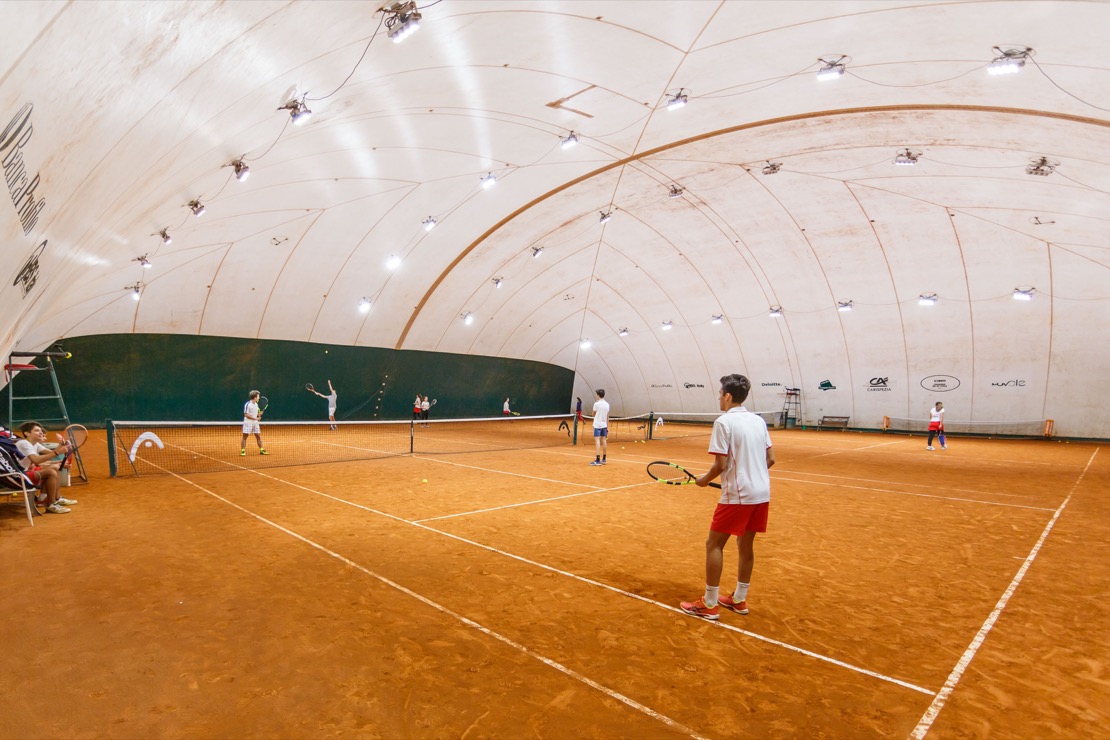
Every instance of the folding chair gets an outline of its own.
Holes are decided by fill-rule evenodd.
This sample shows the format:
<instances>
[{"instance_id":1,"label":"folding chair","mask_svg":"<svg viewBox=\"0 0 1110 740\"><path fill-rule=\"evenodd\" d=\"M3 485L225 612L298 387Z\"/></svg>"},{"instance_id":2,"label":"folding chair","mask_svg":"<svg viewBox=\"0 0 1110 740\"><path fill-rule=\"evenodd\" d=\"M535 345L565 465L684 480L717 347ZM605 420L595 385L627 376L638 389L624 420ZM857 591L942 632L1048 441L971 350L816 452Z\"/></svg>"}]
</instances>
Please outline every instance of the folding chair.
<instances>
[{"instance_id":1,"label":"folding chair","mask_svg":"<svg viewBox=\"0 0 1110 740\"><path fill-rule=\"evenodd\" d=\"M9 496L22 495L27 517L30 524L34 526L33 516L39 513L32 498L37 496L38 489L22 469L14 455L5 445L0 445L0 490L0 494Z\"/></svg>"}]
</instances>

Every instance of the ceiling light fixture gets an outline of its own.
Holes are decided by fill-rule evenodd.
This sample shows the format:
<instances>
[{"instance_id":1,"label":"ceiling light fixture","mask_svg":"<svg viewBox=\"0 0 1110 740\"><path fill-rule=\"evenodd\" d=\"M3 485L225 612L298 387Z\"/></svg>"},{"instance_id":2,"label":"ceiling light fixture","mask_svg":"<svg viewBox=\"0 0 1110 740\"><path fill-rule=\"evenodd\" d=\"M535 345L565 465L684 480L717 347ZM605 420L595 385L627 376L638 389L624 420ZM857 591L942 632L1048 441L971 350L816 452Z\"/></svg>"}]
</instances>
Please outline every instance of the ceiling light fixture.
<instances>
[{"instance_id":1,"label":"ceiling light fixture","mask_svg":"<svg viewBox=\"0 0 1110 740\"><path fill-rule=\"evenodd\" d=\"M1031 301L1036 291L1035 287L1019 287L1014 289L1013 296L1013 300L1027 301Z\"/></svg>"},{"instance_id":2,"label":"ceiling light fixture","mask_svg":"<svg viewBox=\"0 0 1110 740\"><path fill-rule=\"evenodd\" d=\"M1047 176L1053 173L1059 162L1050 161L1047 157L1038 157L1032 158L1026 168L1026 173L1031 175L1042 176Z\"/></svg>"},{"instance_id":3,"label":"ceiling light fixture","mask_svg":"<svg viewBox=\"0 0 1110 740\"><path fill-rule=\"evenodd\" d=\"M842 55L833 60L822 58L817 59L824 65L816 72L816 79L820 81L826 81L838 79L845 73L845 66L843 61L847 57Z\"/></svg>"},{"instance_id":4,"label":"ceiling light fixture","mask_svg":"<svg viewBox=\"0 0 1110 740\"><path fill-rule=\"evenodd\" d=\"M673 327L673 321L664 321L661 325L661 331L670 331Z\"/></svg>"},{"instance_id":5,"label":"ceiling light fixture","mask_svg":"<svg viewBox=\"0 0 1110 740\"><path fill-rule=\"evenodd\" d=\"M711 320L711 324L721 324L723 321L723 315L714 315Z\"/></svg>"},{"instance_id":6,"label":"ceiling light fixture","mask_svg":"<svg viewBox=\"0 0 1110 740\"><path fill-rule=\"evenodd\" d=\"M250 174L250 169L241 158L232 162L231 165L234 169L234 173L237 180L244 183L248 178Z\"/></svg>"},{"instance_id":7,"label":"ceiling light fixture","mask_svg":"<svg viewBox=\"0 0 1110 740\"><path fill-rule=\"evenodd\" d=\"M502 284L504 278L498 277L492 279L492 281L495 287L496 288L500 288Z\"/></svg>"},{"instance_id":8,"label":"ceiling light fixture","mask_svg":"<svg viewBox=\"0 0 1110 740\"><path fill-rule=\"evenodd\" d=\"M126 285L125 290L130 291L131 297L134 301L139 301L141 298L141 293L143 285L142 282L137 282L136 284L127 286Z\"/></svg>"},{"instance_id":9,"label":"ceiling light fixture","mask_svg":"<svg viewBox=\"0 0 1110 740\"><path fill-rule=\"evenodd\" d=\"M430 216L422 222L425 231L428 232L435 228L438 222L434 217Z\"/></svg>"},{"instance_id":10,"label":"ceiling light fixture","mask_svg":"<svg viewBox=\"0 0 1110 740\"><path fill-rule=\"evenodd\" d=\"M386 261L386 266L389 270L394 271L398 269L402 263L402 259L398 256L392 253Z\"/></svg>"},{"instance_id":11,"label":"ceiling light fixture","mask_svg":"<svg viewBox=\"0 0 1110 740\"><path fill-rule=\"evenodd\" d=\"M838 312L850 312L853 308L853 301L849 300L847 301L838 301L837 308Z\"/></svg>"},{"instance_id":12,"label":"ceiling light fixture","mask_svg":"<svg viewBox=\"0 0 1110 740\"><path fill-rule=\"evenodd\" d=\"M570 131L567 137L561 139L561 149L567 150L577 145L579 141L579 136L574 131Z\"/></svg>"},{"instance_id":13,"label":"ceiling light fixture","mask_svg":"<svg viewBox=\"0 0 1110 740\"><path fill-rule=\"evenodd\" d=\"M682 197L684 193L684 189L672 184L672 185L668 194L669 198L673 199L675 198Z\"/></svg>"},{"instance_id":14,"label":"ceiling light fixture","mask_svg":"<svg viewBox=\"0 0 1110 740\"><path fill-rule=\"evenodd\" d=\"M769 310L769 317L774 318L781 318L783 315L783 310L781 306L771 306Z\"/></svg>"},{"instance_id":15,"label":"ceiling light fixture","mask_svg":"<svg viewBox=\"0 0 1110 740\"><path fill-rule=\"evenodd\" d=\"M938 298L936 293L924 293L919 296L919 305L924 306L931 306L937 303Z\"/></svg>"},{"instance_id":16,"label":"ceiling light fixture","mask_svg":"<svg viewBox=\"0 0 1110 740\"><path fill-rule=\"evenodd\" d=\"M486 176L482 177L480 181L481 187L484 189L488 189L494 186L497 181L497 177L490 171Z\"/></svg>"},{"instance_id":17,"label":"ceiling light fixture","mask_svg":"<svg viewBox=\"0 0 1110 740\"><path fill-rule=\"evenodd\" d=\"M592 345L589 339L585 338L585 339L581 340L579 347L583 350L589 350Z\"/></svg>"},{"instance_id":18,"label":"ceiling light fixture","mask_svg":"<svg viewBox=\"0 0 1110 740\"><path fill-rule=\"evenodd\" d=\"M995 45L994 50L998 54L987 66L987 72L991 75L1006 75L1019 73L1027 59L1034 55L1034 49L1027 47L1020 47L1004 49Z\"/></svg>"},{"instance_id":19,"label":"ceiling light fixture","mask_svg":"<svg viewBox=\"0 0 1110 740\"><path fill-rule=\"evenodd\" d=\"M364 297L359 300L358 307L359 312L364 314L368 313L371 307L372 303L370 299L366 297Z\"/></svg>"},{"instance_id":20,"label":"ceiling light fixture","mask_svg":"<svg viewBox=\"0 0 1110 740\"><path fill-rule=\"evenodd\" d=\"M462 313L461 318L464 324L470 326L473 322L473 315L469 312L467 312L463 314Z\"/></svg>"},{"instance_id":21,"label":"ceiling light fixture","mask_svg":"<svg viewBox=\"0 0 1110 740\"><path fill-rule=\"evenodd\" d=\"M622 328L618 330L618 336L621 337L626 337L630 331L626 328Z\"/></svg>"},{"instance_id":22,"label":"ceiling light fixture","mask_svg":"<svg viewBox=\"0 0 1110 740\"><path fill-rule=\"evenodd\" d=\"M146 269L151 269L152 265L147 258L147 254L134 259L139 262L140 266Z\"/></svg>"},{"instance_id":23,"label":"ceiling light fixture","mask_svg":"<svg viewBox=\"0 0 1110 740\"><path fill-rule=\"evenodd\" d=\"M303 100L291 100L277 110L288 110L294 125L303 125L312 116L312 112L307 106Z\"/></svg>"},{"instance_id":24,"label":"ceiling light fixture","mask_svg":"<svg viewBox=\"0 0 1110 740\"><path fill-rule=\"evenodd\" d=\"M159 234L161 238L164 245L170 245L172 242L172 238L166 229L162 229Z\"/></svg>"},{"instance_id":25,"label":"ceiling light fixture","mask_svg":"<svg viewBox=\"0 0 1110 740\"><path fill-rule=\"evenodd\" d=\"M762 169L762 174L767 175L772 175L777 173L780 171L782 164L779 162L775 162L767 161L765 166Z\"/></svg>"},{"instance_id":26,"label":"ceiling light fixture","mask_svg":"<svg viewBox=\"0 0 1110 740\"><path fill-rule=\"evenodd\" d=\"M195 217L200 217L205 213L206 207L201 203L199 199L194 199L187 204L192 211Z\"/></svg>"},{"instance_id":27,"label":"ceiling light fixture","mask_svg":"<svg viewBox=\"0 0 1110 740\"><path fill-rule=\"evenodd\" d=\"M915 152L907 148L897 153L893 161L894 165L905 166L912 166L916 165L920 156L920 152Z\"/></svg>"},{"instance_id":28,"label":"ceiling light fixture","mask_svg":"<svg viewBox=\"0 0 1110 740\"><path fill-rule=\"evenodd\" d=\"M418 30L422 17L414 1L399 2L384 10L391 15L384 21L387 28L387 36L392 39L394 43L400 43Z\"/></svg>"},{"instance_id":29,"label":"ceiling light fixture","mask_svg":"<svg viewBox=\"0 0 1110 740\"><path fill-rule=\"evenodd\" d=\"M543 253L544 249L542 246L532 247L532 254L533 258L537 258Z\"/></svg>"},{"instance_id":30,"label":"ceiling light fixture","mask_svg":"<svg viewBox=\"0 0 1110 740\"><path fill-rule=\"evenodd\" d=\"M684 93L684 88L680 88L678 92L668 96L666 107L670 112L684 107L688 101L688 96Z\"/></svg>"},{"instance_id":31,"label":"ceiling light fixture","mask_svg":"<svg viewBox=\"0 0 1110 740\"><path fill-rule=\"evenodd\" d=\"M603 224L611 220L612 216L612 209L608 212L599 212L600 216L599 223Z\"/></svg>"}]
</instances>

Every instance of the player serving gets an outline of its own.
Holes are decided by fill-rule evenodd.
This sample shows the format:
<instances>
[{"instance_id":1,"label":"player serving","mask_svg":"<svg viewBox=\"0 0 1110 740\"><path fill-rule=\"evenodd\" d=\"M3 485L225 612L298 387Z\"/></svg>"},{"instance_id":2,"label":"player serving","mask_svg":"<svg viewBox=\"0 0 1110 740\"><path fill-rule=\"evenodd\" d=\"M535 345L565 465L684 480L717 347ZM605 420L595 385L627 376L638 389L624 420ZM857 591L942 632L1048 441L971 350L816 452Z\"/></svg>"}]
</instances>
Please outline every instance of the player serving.
<instances>
[{"instance_id":1,"label":"player serving","mask_svg":"<svg viewBox=\"0 0 1110 740\"><path fill-rule=\"evenodd\" d=\"M331 423L329 430L336 430L337 426L334 424L335 420L335 415L337 408L337 393L329 378L328 382L329 394L325 395L315 390L311 383L305 387L318 396L328 401L328 416Z\"/></svg>"},{"instance_id":2,"label":"player serving","mask_svg":"<svg viewBox=\"0 0 1110 740\"><path fill-rule=\"evenodd\" d=\"M775 461L772 445L765 421L742 406L750 391L750 381L743 375L733 374L720 378L719 407L725 413L714 422L709 449L715 460L709 471L697 479L696 485L704 487L720 475L722 492L711 523L706 543L706 584L704 596L693 602L680 602L681 609L692 616L714 621L718 620L720 606L740 614L748 614L746 599L754 563L754 540L757 533L766 531L770 496L769 469ZM736 589L731 595L719 596L719 586L723 568L723 548L733 534L737 537L739 565Z\"/></svg>"}]
</instances>

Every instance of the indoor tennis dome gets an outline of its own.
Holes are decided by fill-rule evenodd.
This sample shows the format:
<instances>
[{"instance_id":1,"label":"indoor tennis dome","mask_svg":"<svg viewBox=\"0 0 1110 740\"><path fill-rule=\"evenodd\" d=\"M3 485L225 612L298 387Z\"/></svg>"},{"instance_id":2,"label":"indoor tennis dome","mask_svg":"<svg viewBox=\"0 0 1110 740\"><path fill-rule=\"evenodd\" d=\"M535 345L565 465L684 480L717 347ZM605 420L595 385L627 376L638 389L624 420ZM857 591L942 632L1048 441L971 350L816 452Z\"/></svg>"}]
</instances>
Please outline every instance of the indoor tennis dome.
<instances>
[{"instance_id":1,"label":"indoor tennis dome","mask_svg":"<svg viewBox=\"0 0 1110 740\"><path fill-rule=\"evenodd\" d=\"M4 254L0 349L3 355L62 347L74 352L65 392L91 394L80 378L98 378L97 396L109 408L138 389L173 384L174 345L197 355L188 369L231 393L233 419L248 385L266 380L242 349L281 345L406 354L493 399L535 396L534 411L564 412L602 386L619 414L715 410L718 377L740 371L753 378L752 411L781 409L785 388L800 388L804 422L826 415L850 416L854 428L880 428L884 417L921 417L940 399L953 420L1031 422L1052 419L1059 437L1110 438L1110 410L1097 394L1110 359L1106 337L1110 307L1110 63L1105 58L1110 5L1087 2L683 2L434 0L387 5L321 0L314 2L5 2L0 5L0 147L6 188L0 207ZM155 336L163 375L132 367L107 385L95 347L140 347ZM519 387L492 388L454 369L455 356L510 363ZM195 351L200 339L224 342L235 357ZM412 380L394 377L399 408L411 401ZM555 368L560 382L526 368ZM380 371L366 360L368 390Z\"/></svg>"}]
</instances>

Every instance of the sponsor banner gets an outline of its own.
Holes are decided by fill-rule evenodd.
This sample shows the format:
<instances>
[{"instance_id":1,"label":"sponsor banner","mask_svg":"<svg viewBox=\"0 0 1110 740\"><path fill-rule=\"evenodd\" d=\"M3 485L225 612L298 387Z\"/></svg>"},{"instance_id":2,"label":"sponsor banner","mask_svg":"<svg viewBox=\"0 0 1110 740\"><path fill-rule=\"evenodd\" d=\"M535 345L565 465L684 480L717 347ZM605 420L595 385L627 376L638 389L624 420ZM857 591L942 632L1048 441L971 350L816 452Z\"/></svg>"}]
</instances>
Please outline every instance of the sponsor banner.
<instances>
[{"instance_id":1,"label":"sponsor banner","mask_svg":"<svg viewBox=\"0 0 1110 740\"><path fill-rule=\"evenodd\" d=\"M782 387L782 384L777 382L762 382L760 387Z\"/></svg>"},{"instance_id":2,"label":"sponsor banner","mask_svg":"<svg viewBox=\"0 0 1110 740\"><path fill-rule=\"evenodd\" d=\"M670 384L651 384L650 388L671 388L674 387Z\"/></svg>"},{"instance_id":3,"label":"sponsor banner","mask_svg":"<svg viewBox=\"0 0 1110 740\"><path fill-rule=\"evenodd\" d=\"M993 381L989 384L993 387L1023 387L1026 385L1026 381L1022 379L1013 379L1015 380L997 381Z\"/></svg>"},{"instance_id":4,"label":"sponsor banner","mask_svg":"<svg viewBox=\"0 0 1110 740\"><path fill-rule=\"evenodd\" d=\"M889 384L889 376L887 377L874 377L870 379L866 391L869 392L890 392L892 389Z\"/></svg>"},{"instance_id":5,"label":"sponsor banner","mask_svg":"<svg viewBox=\"0 0 1110 740\"><path fill-rule=\"evenodd\" d=\"M683 389L701 389L705 388L705 384L697 383L687 382L683 384Z\"/></svg>"},{"instance_id":6,"label":"sponsor banner","mask_svg":"<svg viewBox=\"0 0 1110 740\"><path fill-rule=\"evenodd\" d=\"M954 390L960 386L960 380L954 376L946 375L932 375L926 377L921 380L921 386L928 391L939 392L946 392Z\"/></svg>"},{"instance_id":7,"label":"sponsor banner","mask_svg":"<svg viewBox=\"0 0 1110 740\"><path fill-rule=\"evenodd\" d=\"M819 383L818 388L822 391L835 390L836 386L832 384L830 380L826 379Z\"/></svg>"}]
</instances>

